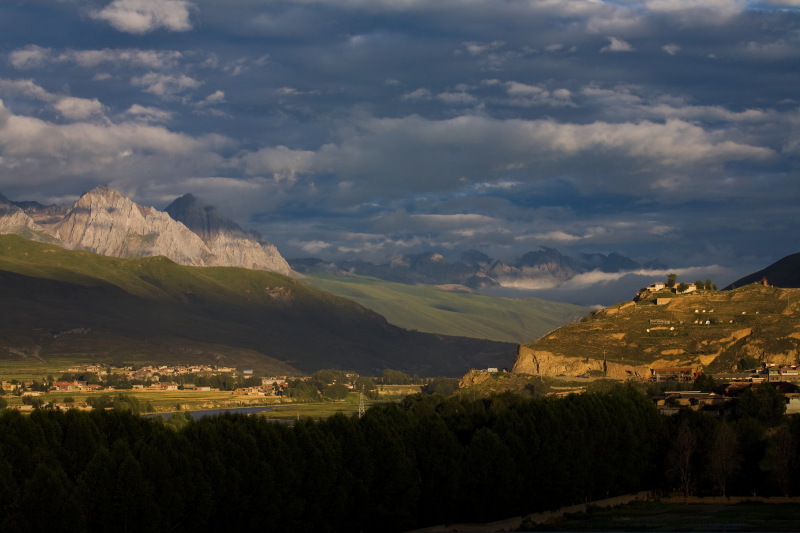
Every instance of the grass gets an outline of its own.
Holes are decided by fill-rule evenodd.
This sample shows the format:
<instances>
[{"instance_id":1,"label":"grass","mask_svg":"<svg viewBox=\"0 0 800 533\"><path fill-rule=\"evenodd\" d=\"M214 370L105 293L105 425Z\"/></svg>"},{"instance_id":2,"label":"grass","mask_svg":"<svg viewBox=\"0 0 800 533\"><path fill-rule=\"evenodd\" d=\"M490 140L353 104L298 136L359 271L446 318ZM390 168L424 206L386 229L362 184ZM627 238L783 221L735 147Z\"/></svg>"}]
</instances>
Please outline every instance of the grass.
<instances>
[{"instance_id":1,"label":"grass","mask_svg":"<svg viewBox=\"0 0 800 533\"><path fill-rule=\"evenodd\" d=\"M134 397L139 400L142 410L149 404L155 412L166 413L177 411L196 411L213 409L268 405L275 406L272 410L261 415L273 419L293 419L299 417L325 418L338 413L351 414L359 413L359 393L350 393L344 401L326 401L303 403L296 403L291 400L273 396L262 397L237 395L230 391L210 391L176 390L171 391L131 389L132 390L64 391L45 393L36 397L48 402L63 402L64 398L70 397L77 402L85 402L90 398L106 394L111 395L122 394ZM381 386L380 399L374 400L365 399L365 406L390 401L397 401L408 395L420 392L420 385L402 386ZM7 394L3 397L10 406L22 405L22 397ZM48 374L57 376L52 367L47 367L46 373L32 372L26 375L39 380ZM0 376L3 380L10 380L11 373L7 372L4 364Z\"/></svg>"},{"instance_id":2,"label":"grass","mask_svg":"<svg viewBox=\"0 0 800 533\"><path fill-rule=\"evenodd\" d=\"M458 376L470 368L509 365L513 358L516 346L467 338L453 339L389 326L384 318L351 301L275 273L237 268L180 266L162 257L121 259L31 242L14 235L1 235L0 244L0 326L0 359L38 358L51 360L82 358L99 362L205 363L250 368L265 374L300 374L331 367L347 368L366 374L392 368L422 375Z\"/></svg>"},{"instance_id":3,"label":"grass","mask_svg":"<svg viewBox=\"0 0 800 533\"><path fill-rule=\"evenodd\" d=\"M584 307L532 298L520 299L492 297L469 293L454 292L427 285L411 285L389 282L364 276L341 277L317 275L303 279L309 285L352 300L384 316L392 323L403 328L439 334L474 337L506 342L522 343L529 342L562 325L586 314L590 310Z\"/></svg>"},{"instance_id":4,"label":"grass","mask_svg":"<svg viewBox=\"0 0 800 533\"><path fill-rule=\"evenodd\" d=\"M703 355L706 362L718 354L717 360L708 364L710 371L730 370L746 354L786 354L797 353L800 343L796 328L800 310L798 305L800 290L749 285L732 291L703 291L673 298L668 305L656 305L650 302L627 302L594 312L579 322L569 324L529 345L530 348L575 357L602 359L623 364L643 364L657 359L672 360L699 360Z\"/></svg>"},{"instance_id":5,"label":"grass","mask_svg":"<svg viewBox=\"0 0 800 533\"><path fill-rule=\"evenodd\" d=\"M597 532L612 531L689 532L740 531L744 532L783 531L798 531L798 507L796 503L776 504L766 504L758 502L748 502L732 504L689 504L654 502L636 502L612 508L590 508L588 512L566 515L561 521L545 524L524 524L524 530L534 532L547 531L551 532L572 531L576 532L591 531Z\"/></svg>"}]
</instances>

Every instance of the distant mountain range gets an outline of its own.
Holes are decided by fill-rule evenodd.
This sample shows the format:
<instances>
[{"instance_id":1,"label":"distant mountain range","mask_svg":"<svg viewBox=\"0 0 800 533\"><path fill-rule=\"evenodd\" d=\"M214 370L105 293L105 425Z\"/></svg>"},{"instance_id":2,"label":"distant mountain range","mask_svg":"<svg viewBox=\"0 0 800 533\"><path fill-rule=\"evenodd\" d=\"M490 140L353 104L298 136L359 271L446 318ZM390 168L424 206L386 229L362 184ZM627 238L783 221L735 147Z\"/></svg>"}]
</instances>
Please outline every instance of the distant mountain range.
<instances>
[{"instance_id":1,"label":"distant mountain range","mask_svg":"<svg viewBox=\"0 0 800 533\"><path fill-rule=\"evenodd\" d=\"M225 219L212 207L202 207L195 197L188 194L177 199L163 211L137 204L117 191L106 187L98 187L81 196L73 205L45 206L36 202L12 202L0 194L0 234L17 234L31 240L60 245L66 248L86 250L108 256L129 258L165 256L179 264L191 266L230 266L290 274L291 268L275 247L256 232L245 231L233 222Z\"/></svg>"},{"instance_id":2,"label":"distant mountain range","mask_svg":"<svg viewBox=\"0 0 800 533\"><path fill-rule=\"evenodd\" d=\"M271 271L284 274L323 272L338 275L359 274L397 283L437 285L458 285L476 289L497 286L515 286L523 288L539 283L556 284L587 272L598 271L610 273L633 271L643 268L665 268L655 263L642 264L620 254L582 254L576 257L565 255L552 247L526 253L514 262L506 263L475 250L466 251L456 261L448 261L442 254L431 252L401 256L381 265L357 260L333 262L315 258L284 259L275 246L255 231L247 231L225 217L214 207L202 204L191 193L177 198L163 211L137 204L116 190L100 186L84 194L72 205L45 205L30 201L10 201L0 193L0 234L18 234L28 239L59 245L69 249L80 249L115 257L136 258L162 255L180 264L190 266L229 266Z\"/></svg>"},{"instance_id":3,"label":"distant mountain range","mask_svg":"<svg viewBox=\"0 0 800 533\"><path fill-rule=\"evenodd\" d=\"M298 272L311 274L321 272L343 276L352 274L369 276L388 281L411 284L447 285L454 284L476 289L487 287L522 284L537 281L556 282L569 280L578 275L592 271L613 272L633 271L645 268L665 268L655 263L642 264L617 253L603 254L582 254L576 258L565 255L553 248L543 247L539 250L528 252L513 263L505 263L476 250L467 251L456 261L449 261L441 254L430 252L402 256L384 264L377 264L361 261L330 262L315 258L289 259L289 264Z\"/></svg>"},{"instance_id":4,"label":"distant mountain range","mask_svg":"<svg viewBox=\"0 0 800 533\"><path fill-rule=\"evenodd\" d=\"M800 288L800 253L796 253L785 257L763 269L759 271L746 276L728 285L724 290L728 290L753 283L760 283L765 277L768 284L773 286L785 288Z\"/></svg>"}]
</instances>

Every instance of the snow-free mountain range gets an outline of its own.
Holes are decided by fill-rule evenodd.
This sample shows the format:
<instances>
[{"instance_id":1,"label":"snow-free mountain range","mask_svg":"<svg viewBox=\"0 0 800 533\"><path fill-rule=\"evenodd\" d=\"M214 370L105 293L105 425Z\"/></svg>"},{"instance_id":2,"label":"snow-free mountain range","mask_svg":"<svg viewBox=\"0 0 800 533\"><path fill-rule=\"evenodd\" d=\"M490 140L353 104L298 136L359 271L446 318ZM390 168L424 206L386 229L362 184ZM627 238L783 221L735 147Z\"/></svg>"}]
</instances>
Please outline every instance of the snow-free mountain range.
<instances>
[{"instance_id":1,"label":"snow-free mountain range","mask_svg":"<svg viewBox=\"0 0 800 533\"><path fill-rule=\"evenodd\" d=\"M81 196L74 204L63 206L45 206L35 202L11 202L0 194L0 234L18 234L29 239L59 245L68 249L81 249L108 256L130 258L153 256L164 256L181 265L196 266L227 266L270 271L288 275L292 273L291 268L275 247L257 233L245 231L233 222L220 216L214 208L201 206L194 196L188 194L177 199L163 211L139 205L115 190L104 187L98 187Z\"/></svg>"},{"instance_id":2,"label":"snow-free mountain range","mask_svg":"<svg viewBox=\"0 0 800 533\"><path fill-rule=\"evenodd\" d=\"M358 274L401 283L440 285L456 285L473 289L498 286L524 284L531 281L560 282L590 271L615 272L632 271L642 268L664 268L654 264L642 264L619 254L582 254L574 259L550 247L528 252L514 262L506 263L475 250L466 251L456 260L447 260L442 254L431 252L397 257L383 264L352 260L333 262L312 258L286 260L273 244L256 232L245 230L210 206L201 204L191 193L177 198L163 211L140 205L113 189L99 186L84 194L72 205L45 205L29 201L11 201L0 194L0 234L18 234L28 239L60 245L68 249L86 250L108 256L130 258L164 255L182 266L227 266L271 271L287 275L320 271L342 275Z\"/></svg>"},{"instance_id":3,"label":"snow-free mountain range","mask_svg":"<svg viewBox=\"0 0 800 533\"><path fill-rule=\"evenodd\" d=\"M400 256L384 264L378 264L362 261L345 261L329 262L314 258L293 259L289 262L296 271L306 273L323 271L337 275L364 275L399 283L441 285L458 285L474 289L503 286L519 286L534 285L538 282L557 283L569 280L578 275L597 270L609 273L661 268L665 267L653 263L641 264L620 254L581 254L577 259L566 255L553 248L543 248L528 252L514 262L506 263L475 250L466 251L456 260L448 260L441 253L428 252Z\"/></svg>"}]
</instances>

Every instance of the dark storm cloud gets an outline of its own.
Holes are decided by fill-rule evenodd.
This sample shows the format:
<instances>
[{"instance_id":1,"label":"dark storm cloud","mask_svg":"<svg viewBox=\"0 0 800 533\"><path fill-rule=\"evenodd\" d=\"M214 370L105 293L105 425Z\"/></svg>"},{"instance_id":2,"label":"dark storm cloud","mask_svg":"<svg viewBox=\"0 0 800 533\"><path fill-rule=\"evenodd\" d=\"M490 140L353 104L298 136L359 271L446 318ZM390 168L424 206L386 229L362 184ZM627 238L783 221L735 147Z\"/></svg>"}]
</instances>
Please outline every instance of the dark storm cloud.
<instances>
[{"instance_id":1,"label":"dark storm cloud","mask_svg":"<svg viewBox=\"0 0 800 533\"><path fill-rule=\"evenodd\" d=\"M760 267L796 250L800 116L796 89L800 84L800 12L796 1L754 3L735 0L651 0L616 2L577 0L227 0L37 0L0 4L0 32L5 36L0 78L0 191L11 198L53 201L72 198L100 182L117 187L144 203L161 207L185 191L198 194L274 240L285 255L360 256L379 261L393 254L434 249L454 254L472 247L509 260L543 244L569 252L618 252L679 267L718 265L718 269Z\"/></svg>"}]
</instances>

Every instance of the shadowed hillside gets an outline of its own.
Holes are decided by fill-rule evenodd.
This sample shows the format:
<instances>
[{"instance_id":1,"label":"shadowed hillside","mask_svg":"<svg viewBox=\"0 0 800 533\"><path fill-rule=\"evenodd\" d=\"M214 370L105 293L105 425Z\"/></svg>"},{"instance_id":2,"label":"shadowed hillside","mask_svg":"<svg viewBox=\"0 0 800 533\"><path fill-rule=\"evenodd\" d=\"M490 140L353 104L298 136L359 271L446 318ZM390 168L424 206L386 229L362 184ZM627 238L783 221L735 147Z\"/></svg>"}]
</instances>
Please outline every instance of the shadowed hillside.
<instances>
[{"instance_id":1,"label":"shadowed hillside","mask_svg":"<svg viewBox=\"0 0 800 533\"><path fill-rule=\"evenodd\" d=\"M374 375L389 367L421 375L460 375L472 367L507 366L513 361L515 345L486 341L419 333L392 326L381 316L346 299L305 286L292 278L269 272L222 267L184 267L162 257L127 259L107 257L81 251L72 251L11 236L0 236L0 295L4 304L0 313L0 354L10 357L24 357L163 362L196 361L213 362L271 372L312 371L321 368L343 368Z\"/></svg>"},{"instance_id":2,"label":"shadowed hillside","mask_svg":"<svg viewBox=\"0 0 800 533\"><path fill-rule=\"evenodd\" d=\"M800 253L796 253L783 258L764 269L744 277L727 286L722 290L727 290L753 283L760 283L765 277L770 285L786 288L800 288Z\"/></svg>"}]
</instances>

